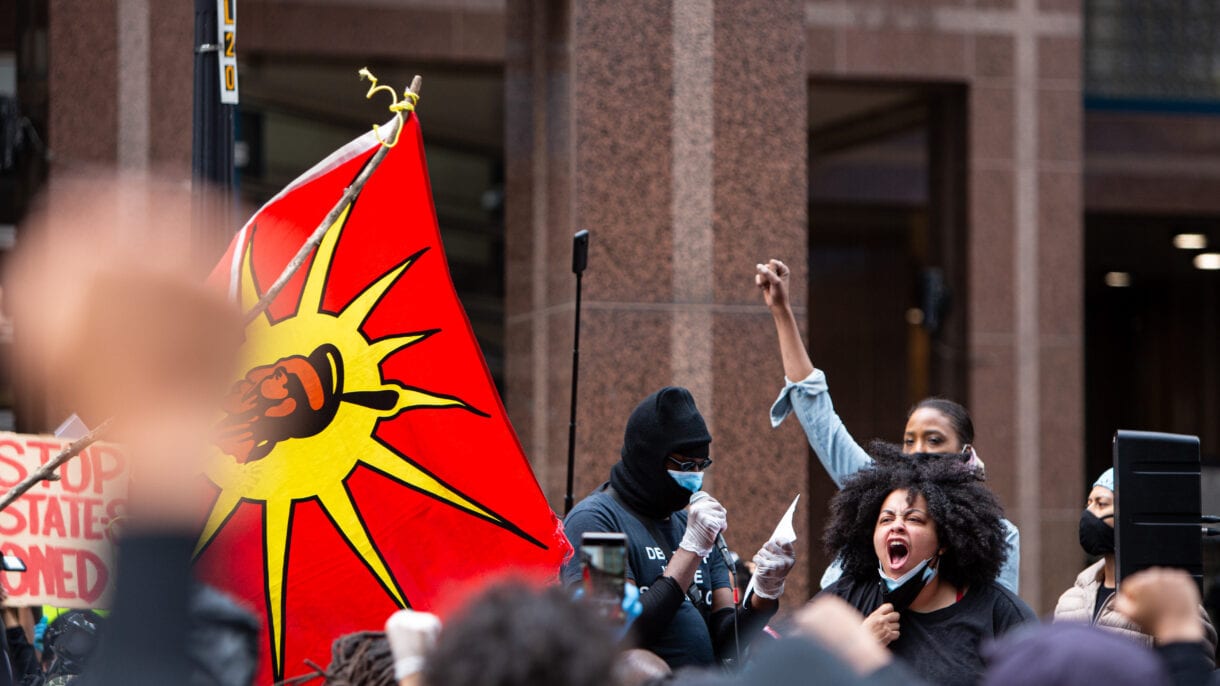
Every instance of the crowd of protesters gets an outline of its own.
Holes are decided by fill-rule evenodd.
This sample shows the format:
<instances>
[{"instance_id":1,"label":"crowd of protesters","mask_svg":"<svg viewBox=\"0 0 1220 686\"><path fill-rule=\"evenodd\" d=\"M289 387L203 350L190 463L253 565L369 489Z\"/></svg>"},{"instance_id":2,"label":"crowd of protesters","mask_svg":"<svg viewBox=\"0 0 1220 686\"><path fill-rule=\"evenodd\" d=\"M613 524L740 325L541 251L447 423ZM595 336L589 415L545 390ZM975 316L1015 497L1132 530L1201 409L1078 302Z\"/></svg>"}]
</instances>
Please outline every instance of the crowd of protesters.
<instances>
[{"instance_id":1,"label":"crowd of protesters","mask_svg":"<svg viewBox=\"0 0 1220 686\"><path fill-rule=\"evenodd\" d=\"M834 561L814 598L785 596L786 578L797 562L797 546L778 532L745 562L723 547L731 513L701 486L713 461L712 436L689 390L667 386L645 397L627 418L620 458L601 485L569 512L564 528L577 553L555 572L560 582L548 589L509 585L491 588L446 622L426 613L403 610L367 632L336 637L330 665L288 683L448 686L643 686L647 684L1108 684L1212 684L1216 638L1194 581L1183 571L1156 568L1131 576L1116 588L1113 517L1114 481L1109 471L1093 483L1078 529L1083 551L1098 558L1065 591L1050 623L1042 623L1018 594L1019 535L986 483L969 412L957 403L933 397L909 411L900 445L875 441L862 448L834 412L824 371L813 367L788 301L789 270L774 259L757 267L756 284L775 321L785 382L770 415L775 426L794 413L816 455L840 490L830 504L823 542ZM237 686L251 683L257 667L259 626L250 614L219 593L191 581L195 495L179 469L207 440L225 369L240 342L232 315L179 283L128 275L109 287L144 296L138 305L169 324L151 334L108 320L88 351L67 350L64 366L86 394L78 400L121 406L127 422L113 429L141 469L132 493L132 523L121 544L113 615L71 612L55 620L37 644L13 611L6 612L6 643L0 685L127 686L181 684ZM625 534L621 611L610 621L590 602L584 535Z\"/></svg>"}]
</instances>

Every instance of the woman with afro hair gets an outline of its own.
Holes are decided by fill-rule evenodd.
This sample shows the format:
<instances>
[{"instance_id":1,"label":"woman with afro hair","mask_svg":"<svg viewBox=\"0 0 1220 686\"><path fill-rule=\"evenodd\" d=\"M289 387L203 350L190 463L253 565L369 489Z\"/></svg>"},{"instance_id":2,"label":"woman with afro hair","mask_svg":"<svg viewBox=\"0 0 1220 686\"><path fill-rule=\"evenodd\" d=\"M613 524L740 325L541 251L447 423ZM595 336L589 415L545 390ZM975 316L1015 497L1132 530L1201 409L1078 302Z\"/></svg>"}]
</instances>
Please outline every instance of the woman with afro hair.
<instances>
[{"instance_id":1,"label":"woman with afro hair","mask_svg":"<svg viewBox=\"0 0 1220 686\"><path fill-rule=\"evenodd\" d=\"M815 455L837 486L841 487L851 475L869 466L872 461L867 451L856 442L834 409L825 372L814 367L801 335L789 298L791 271L782 261L772 259L766 264L757 264L755 281L774 319L784 373L785 384L770 411L772 427L777 427L790 415L795 414ZM969 411L963 406L946 398L928 397L911 407L906 416L902 436L902 450L907 453L958 454L981 472L983 465L974 448L975 432ZM997 582L1014 593L1019 593L1019 532L1011 522L1003 519L1007 548L1006 562L1000 569ZM821 588L827 588L841 577L842 567L836 559L821 577Z\"/></svg>"},{"instance_id":2,"label":"woman with afro hair","mask_svg":"<svg viewBox=\"0 0 1220 686\"><path fill-rule=\"evenodd\" d=\"M875 441L868 449L875 464L851 477L831 503L831 517L823 537L828 553L839 555L845 574L823 592L837 594L861 612L874 636L927 681L939 684L973 684L979 681L985 665L980 651L983 643L1019 625L1038 621L1032 610L1018 597L995 582L1007 554L1002 508L994 494L983 484L982 474L964 464L960 455L904 454L898 447Z\"/></svg>"}]
</instances>

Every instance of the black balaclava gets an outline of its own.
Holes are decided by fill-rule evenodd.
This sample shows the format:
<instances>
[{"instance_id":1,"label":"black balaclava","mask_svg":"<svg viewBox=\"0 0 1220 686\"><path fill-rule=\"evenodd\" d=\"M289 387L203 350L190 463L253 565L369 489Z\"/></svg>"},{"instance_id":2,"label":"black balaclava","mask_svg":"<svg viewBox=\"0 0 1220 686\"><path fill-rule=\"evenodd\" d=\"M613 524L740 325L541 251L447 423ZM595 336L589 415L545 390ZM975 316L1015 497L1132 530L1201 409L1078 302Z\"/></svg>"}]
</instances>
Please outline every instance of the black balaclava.
<instances>
[{"instance_id":1,"label":"black balaclava","mask_svg":"<svg viewBox=\"0 0 1220 686\"><path fill-rule=\"evenodd\" d=\"M645 398L634 410L627 421L620 461L611 470L611 485L629 507L641 514L660 520L685 507L691 498L691 492L677 484L667 471L666 459L672 452L689 457L706 457L712 438L690 392L682 387L665 387Z\"/></svg>"}]
</instances>

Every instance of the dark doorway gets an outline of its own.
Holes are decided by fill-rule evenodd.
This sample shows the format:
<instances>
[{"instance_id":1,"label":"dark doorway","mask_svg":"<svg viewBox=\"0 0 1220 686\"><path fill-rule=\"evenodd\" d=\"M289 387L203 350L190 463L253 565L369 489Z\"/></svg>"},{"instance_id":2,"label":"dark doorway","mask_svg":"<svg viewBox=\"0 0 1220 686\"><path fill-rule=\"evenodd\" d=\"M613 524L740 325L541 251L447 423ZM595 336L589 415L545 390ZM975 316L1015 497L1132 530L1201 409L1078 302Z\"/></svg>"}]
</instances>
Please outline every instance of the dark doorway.
<instances>
[{"instance_id":1,"label":"dark doorway","mask_svg":"<svg viewBox=\"0 0 1220 686\"><path fill-rule=\"evenodd\" d=\"M1220 241L1216 218L1195 218L1092 214L1086 216L1086 440L1088 484L1112 462L1112 437L1119 428L1199 435L1205 466L1220 467L1220 271L1195 268L1196 256L1215 251ZM1186 245L1209 246L1197 248L1175 248L1175 237L1191 236Z\"/></svg>"},{"instance_id":2,"label":"dark doorway","mask_svg":"<svg viewBox=\"0 0 1220 686\"><path fill-rule=\"evenodd\" d=\"M1205 514L1220 514L1220 252L1220 218L1100 214L1086 215L1086 486L1112 464L1112 439L1117 429L1137 429L1199 436L1203 464L1202 505ZM1220 618L1220 538L1202 538L1205 602L1215 621Z\"/></svg>"},{"instance_id":3,"label":"dark doorway","mask_svg":"<svg viewBox=\"0 0 1220 686\"><path fill-rule=\"evenodd\" d=\"M826 372L837 412L858 443L876 438L898 442L908 406L927 395L942 395L966 403L965 295L965 88L948 85L814 83L810 87L809 158L808 344L814 364ZM819 466L812 470L810 490L814 503L825 503L835 493L834 485ZM811 531L821 532L825 507L810 507ZM828 560L816 553L811 558L811 578L819 579Z\"/></svg>"}]
</instances>

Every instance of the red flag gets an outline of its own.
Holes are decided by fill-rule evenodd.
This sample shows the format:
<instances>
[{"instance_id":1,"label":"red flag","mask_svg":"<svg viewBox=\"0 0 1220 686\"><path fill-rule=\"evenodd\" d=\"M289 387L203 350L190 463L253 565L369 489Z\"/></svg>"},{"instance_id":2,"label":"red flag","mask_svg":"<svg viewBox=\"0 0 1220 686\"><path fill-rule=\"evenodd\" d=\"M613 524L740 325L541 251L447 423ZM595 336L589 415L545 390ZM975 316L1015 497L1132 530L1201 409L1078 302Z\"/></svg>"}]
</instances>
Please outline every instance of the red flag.
<instances>
[{"instance_id":1,"label":"red flag","mask_svg":"<svg viewBox=\"0 0 1220 686\"><path fill-rule=\"evenodd\" d=\"M221 440L208 473L218 494L202 536L197 557L206 580L225 589L264 616L266 635L259 684L304 673L306 658L327 665L331 640L349 631L380 630L391 612L404 606L443 614L492 578L506 575L549 582L571 548L537 483L507 417L450 278L437 227L418 122L410 116L399 141L266 314L247 326L242 378L236 380L225 408ZM380 146L371 131L328 157L260 209L234 241L211 277L251 309Z\"/></svg>"}]
</instances>

